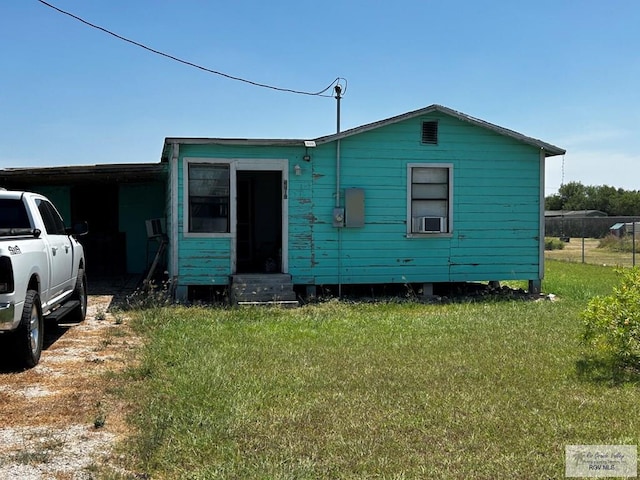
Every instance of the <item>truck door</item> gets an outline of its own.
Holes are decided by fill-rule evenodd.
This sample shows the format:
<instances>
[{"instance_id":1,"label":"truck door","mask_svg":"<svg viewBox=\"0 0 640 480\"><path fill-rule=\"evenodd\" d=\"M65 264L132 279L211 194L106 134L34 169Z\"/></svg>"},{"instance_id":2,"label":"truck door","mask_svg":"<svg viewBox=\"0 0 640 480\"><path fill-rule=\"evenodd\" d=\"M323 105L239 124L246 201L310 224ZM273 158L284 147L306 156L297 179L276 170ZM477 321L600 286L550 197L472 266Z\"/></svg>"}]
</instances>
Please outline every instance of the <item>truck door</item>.
<instances>
[{"instance_id":1,"label":"truck door","mask_svg":"<svg viewBox=\"0 0 640 480\"><path fill-rule=\"evenodd\" d=\"M51 260L49 276L50 291L46 302L65 291L74 288L71 281L73 269L73 252L70 239L65 230L64 224L59 214L53 205L43 199L37 199L36 203L45 226L48 240L49 256Z\"/></svg>"}]
</instances>

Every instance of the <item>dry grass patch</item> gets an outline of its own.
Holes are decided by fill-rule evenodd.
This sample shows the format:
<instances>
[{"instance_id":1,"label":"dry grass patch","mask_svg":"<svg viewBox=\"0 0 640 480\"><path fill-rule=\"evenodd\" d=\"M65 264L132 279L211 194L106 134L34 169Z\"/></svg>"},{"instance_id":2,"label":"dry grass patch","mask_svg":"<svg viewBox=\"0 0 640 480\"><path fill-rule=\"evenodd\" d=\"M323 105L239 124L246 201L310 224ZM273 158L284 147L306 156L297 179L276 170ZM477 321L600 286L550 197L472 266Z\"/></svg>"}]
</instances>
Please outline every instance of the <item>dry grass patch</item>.
<instances>
[{"instance_id":1,"label":"dry grass patch","mask_svg":"<svg viewBox=\"0 0 640 480\"><path fill-rule=\"evenodd\" d=\"M601 243L601 239L585 238L584 240L580 238L571 238L570 242L566 243L563 249L547 250L545 253L545 258L555 260L580 263L582 262L597 265L630 267L633 263L633 256L631 252L614 251L606 248L599 248ZM640 262L640 252L637 253L636 263Z\"/></svg>"}]
</instances>

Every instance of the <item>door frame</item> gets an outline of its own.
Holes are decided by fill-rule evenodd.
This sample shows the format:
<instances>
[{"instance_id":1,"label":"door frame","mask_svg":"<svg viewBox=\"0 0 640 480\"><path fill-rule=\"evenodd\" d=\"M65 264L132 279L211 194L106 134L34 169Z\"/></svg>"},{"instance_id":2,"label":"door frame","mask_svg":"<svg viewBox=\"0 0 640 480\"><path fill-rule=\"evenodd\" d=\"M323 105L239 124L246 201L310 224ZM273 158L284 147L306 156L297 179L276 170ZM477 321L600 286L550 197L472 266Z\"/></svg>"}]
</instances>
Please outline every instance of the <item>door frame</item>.
<instances>
[{"instance_id":1,"label":"door frame","mask_svg":"<svg viewBox=\"0 0 640 480\"><path fill-rule=\"evenodd\" d=\"M239 171L278 171L281 175L281 224L282 250L280 270L283 273L288 273L288 190L289 181L288 174L288 160L284 159L237 159L231 162L231 180L232 203L230 223L231 241L231 270L233 274L237 273L237 233L236 229L237 221L237 177L236 173Z\"/></svg>"}]
</instances>

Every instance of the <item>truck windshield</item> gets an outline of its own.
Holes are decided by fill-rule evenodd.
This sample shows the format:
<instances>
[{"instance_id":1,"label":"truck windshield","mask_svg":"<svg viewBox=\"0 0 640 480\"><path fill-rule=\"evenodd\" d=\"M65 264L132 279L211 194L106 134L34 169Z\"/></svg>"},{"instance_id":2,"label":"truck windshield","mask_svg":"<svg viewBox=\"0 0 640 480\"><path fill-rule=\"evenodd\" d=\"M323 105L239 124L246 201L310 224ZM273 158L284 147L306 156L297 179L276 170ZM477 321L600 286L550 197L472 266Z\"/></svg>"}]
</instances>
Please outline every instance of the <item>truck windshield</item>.
<instances>
[{"instance_id":1,"label":"truck windshield","mask_svg":"<svg viewBox=\"0 0 640 480\"><path fill-rule=\"evenodd\" d=\"M24 203L18 199L0 199L0 229L30 229L31 227Z\"/></svg>"}]
</instances>

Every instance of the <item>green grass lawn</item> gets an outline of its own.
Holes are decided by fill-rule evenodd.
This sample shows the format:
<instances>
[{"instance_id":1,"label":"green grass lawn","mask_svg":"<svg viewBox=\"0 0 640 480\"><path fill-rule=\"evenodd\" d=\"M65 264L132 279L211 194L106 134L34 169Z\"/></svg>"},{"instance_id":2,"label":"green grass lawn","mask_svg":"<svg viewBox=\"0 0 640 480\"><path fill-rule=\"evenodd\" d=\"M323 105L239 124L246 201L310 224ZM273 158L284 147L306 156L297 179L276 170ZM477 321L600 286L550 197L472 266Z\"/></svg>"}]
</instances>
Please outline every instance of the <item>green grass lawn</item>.
<instances>
[{"instance_id":1,"label":"green grass lawn","mask_svg":"<svg viewBox=\"0 0 640 480\"><path fill-rule=\"evenodd\" d=\"M409 479L418 478L471 479L564 479L566 444L640 444L640 389L638 383L613 383L605 378L579 373L581 324L579 313L593 295L609 293L617 278L611 268L549 261L543 291L557 295L557 301L489 301L482 303L423 304L402 302L357 304L332 301L291 310L268 308L166 308L136 312L135 327L147 337L147 345L140 353L140 365L128 373L124 394L135 406L131 420L138 434L122 445L134 470L158 479Z\"/></svg>"}]
</instances>

